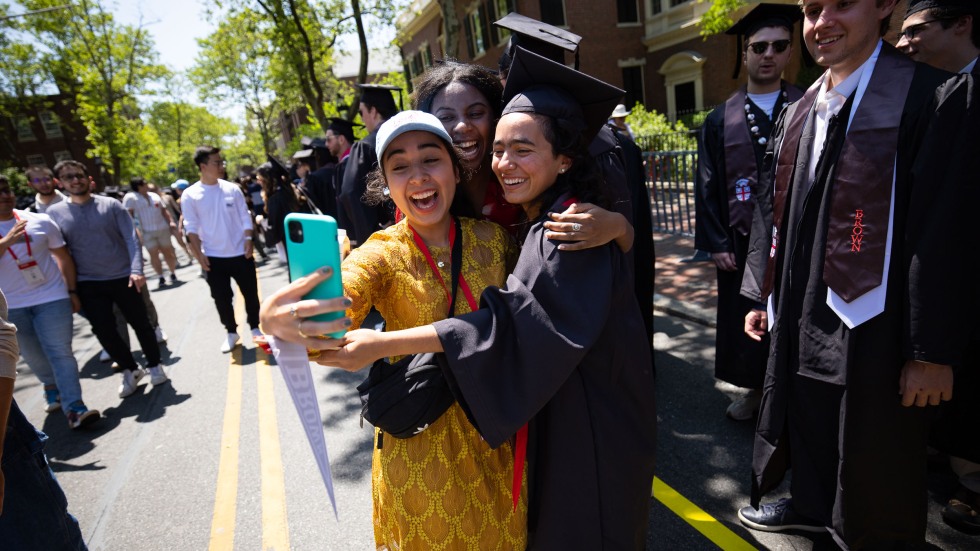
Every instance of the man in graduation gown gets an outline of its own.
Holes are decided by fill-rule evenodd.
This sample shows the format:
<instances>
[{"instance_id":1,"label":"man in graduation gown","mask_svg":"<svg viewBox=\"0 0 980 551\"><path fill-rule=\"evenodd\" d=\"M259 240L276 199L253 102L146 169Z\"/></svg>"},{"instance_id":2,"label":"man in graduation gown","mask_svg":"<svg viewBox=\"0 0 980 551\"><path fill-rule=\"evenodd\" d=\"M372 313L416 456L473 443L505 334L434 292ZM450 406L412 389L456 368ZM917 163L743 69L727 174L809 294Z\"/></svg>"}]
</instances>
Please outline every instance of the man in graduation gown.
<instances>
[{"instance_id":1,"label":"man in graduation gown","mask_svg":"<svg viewBox=\"0 0 980 551\"><path fill-rule=\"evenodd\" d=\"M739 293L745 266L754 200L753 189L757 187L764 154L773 124L786 105L802 97L802 91L779 78L790 60L794 24L802 17L798 6L759 4L726 32L738 36L741 52L734 77L738 76L740 66L743 62L748 72L747 84L736 90L728 100L709 114L700 130L695 202L696 210L695 245L698 250L710 252L717 268L718 296L715 361L715 377L748 390L747 394L732 403L725 412L728 417L740 421L752 419L760 402L768 352L768 337L756 342L743 331L745 315L757 304Z\"/></svg>"},{"instance_id":2,"label":"man in graduation gown","mask_svg":"<svg viewBox=\"0 0 980 551\"><path fill-rule=\"evenodd\" d=\"M366 187L367 176L377 165L375 146L378 127L399 111L392 96L392 90L400 94L400 89L394 86L358 84L360 90L359 109L362 120L369 133L365 138L353 144L349 154L343 165L338 201L338 206L340 227L347 230L352 247L362 245L372 233L393 222L384 207L367 205L362 200Z\"/></svg>"},{"instance_id":3,"label":"man in graduation gown","mask_svg":"<svg viewBox=\"0 0 980 551\"><path fill-rule=\"evenodd\" d=\"M927 178L957 178L963 186L955 188L956 204L973 208L978 204L977 189L980 184L980 166L977 162L980 149L977 114L978 91L974 85L978 71L977 60L980 55L980 4L974 0L910 0L897 47L913 59L952 72L965 74L944 85L941 96L944 118L931 129L926 141L938 150L949 151L949 155L927 157L928 163L913 174ZM942 512L943 519L954 528L973 533L980 533L980 337L974 323L973 336L967 353L959 364L954 365L954 398L942 407L939 416L933 424L930 442L934 448L949 455L950 466L960 481ZM954 224L961 224L960 231L949 231L950 235L965 235L974 229L965 225L973 213L966 211L946 217ZM948 277L972 277L972 272L965 264L960 270L942 275L934 284L944 288ZM947 113L958 112L948 106L965 103L970 113L964 120L949 119ZM972 304L968 297L962 297L962 304ZM971 255L963 254L959 257L965 261ZM972 306L976 312L976 293ZM962 288L963 283L950 288Z\"/></svg>"},{"instance_id":4,"label":"man in graduation gown","mask_svg":"<svg viewBox=\"0 0 980 551\"><path fill-rule=\"evenodd\" d=\"M743 293L761 303L768 298L773 312L770 353L753 457L752 505L737 512L742 524L764 531L795 529L829 533L846 550L923 540L926 526L925 442L931 408L952 394L952 372L965 323L951 288L935 289L925 278L957 265L943 225L950 198L942 181L915 182L911 170L922 155L948 155L924 146L923 136L935 111L935 89L949 74L910 60L879 38L885 34L896 0L859 0L847 4L831 0L807 0L804 6L804 36L811 55L827 70L800 100L785 110L773 133L771 182L761 186L755 209ZM791 467L790 498L760 505L761 497L775 489ZM758 309L746 317L746 330L758 336L766 331L768 316Z\"/></svg>"},{"instance_id":5,"label":"man in graduation gown","mask_svg":"<svg viewBox=\"0 0 980 551\"><path fill-rule=\"evenodd\" d=\"M901 51L915 60L954 73L970 73L975 66L980 55L980 27L976 18L980 15L980 3L975 0L910 0L897 46Z\"/></svg>"}]
</instances>

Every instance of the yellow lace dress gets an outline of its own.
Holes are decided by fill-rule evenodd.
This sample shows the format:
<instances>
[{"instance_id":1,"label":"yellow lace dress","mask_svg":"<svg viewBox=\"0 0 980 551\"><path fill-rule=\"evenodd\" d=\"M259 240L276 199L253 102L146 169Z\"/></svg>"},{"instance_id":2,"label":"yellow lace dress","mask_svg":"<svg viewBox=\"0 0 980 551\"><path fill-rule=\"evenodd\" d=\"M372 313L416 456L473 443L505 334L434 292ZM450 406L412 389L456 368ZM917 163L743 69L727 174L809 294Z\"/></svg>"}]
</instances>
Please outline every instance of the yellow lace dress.
<instances>
[{"instance_id":1,"label":"yellow lace dress","mask_svg":"<svg viewBox=\"0 0 980 551\"><path fill-rule=\"evenodd\" d=\"M387 434L378 450L376 433L372 469L373 523L377 548L393 551L430 550L523 550L526 546L527 487L526 466L523 486L516 513L512 505L513 449L508 443L493 451L484 441L456 403L425 431L409 439L397 439ZM356 329L373 306L384 316L389 331L425 325L446 317L448 310L446 290L434 276L423 254L414 243L411 230L404 220L386 229L375 233L362 246L352 252L342 265L345 294L354 302L348 312ZM463 264L461 272L477 301L486 286L502 285L517 251L506 231L496 224L462 218ZM430 247L433 260L444 265L440 270L443 281L450 282L450 248ZM457 292L456 315L471 311L463 292Z\"/></svg>"}]
</instances>

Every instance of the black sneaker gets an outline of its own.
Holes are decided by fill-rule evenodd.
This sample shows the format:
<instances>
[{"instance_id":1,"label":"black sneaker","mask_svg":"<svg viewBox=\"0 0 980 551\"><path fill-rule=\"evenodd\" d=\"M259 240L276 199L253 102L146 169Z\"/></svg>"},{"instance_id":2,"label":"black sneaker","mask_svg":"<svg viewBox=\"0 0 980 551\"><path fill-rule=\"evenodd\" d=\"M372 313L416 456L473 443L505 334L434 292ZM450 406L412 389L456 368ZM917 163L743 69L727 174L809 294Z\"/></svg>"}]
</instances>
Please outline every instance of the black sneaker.
<instances>
[{"instance_id":1,"label":"black sneaker","mask_svg":"<svg viewBox=\"0 0 980 551\"><path fill-rule=\"evenodd\" d=\"M167 282L166 281L165 277L161 276L159 280L159 286L157 287L161 288L165 287Z\"/></svg>"},{"instance_id":2,"label":"black sneaker","mask_svg":"<svg viewBox=\"0 0 980 551\"><path fill-rule=\"evenodd\" d=\"M171 284L175 284L179 281L175 273L172 272L170 276L170 282Z\"/></svg>"},{"instance_id":3,"label":"black sneaker","mask_svg":"<svg viewBox=\"0 0 980 551\"><path fill-rule=\"evenodd\" d=\"M819 522L800 516L792 507L792 500L788 498L783 498L775 502L762 504L759 510L755 509L750 506L741 508L738 512L738 517L742 524L751 529L768 532L780 532L788 530L796 530L808 532L822 532L827 529Z\"/></svg>"},{"instance_id":4,"label":"black sneaker","mask_svg":"<svg viewBox=\"0 0 980 551\"><path fill-rule=\"evenodd\" d=\"M960 485L952 498L943 509L941 514L944 521L955 529L968 534L980 534L980 495Z\"/></svg>"}]
</instances>

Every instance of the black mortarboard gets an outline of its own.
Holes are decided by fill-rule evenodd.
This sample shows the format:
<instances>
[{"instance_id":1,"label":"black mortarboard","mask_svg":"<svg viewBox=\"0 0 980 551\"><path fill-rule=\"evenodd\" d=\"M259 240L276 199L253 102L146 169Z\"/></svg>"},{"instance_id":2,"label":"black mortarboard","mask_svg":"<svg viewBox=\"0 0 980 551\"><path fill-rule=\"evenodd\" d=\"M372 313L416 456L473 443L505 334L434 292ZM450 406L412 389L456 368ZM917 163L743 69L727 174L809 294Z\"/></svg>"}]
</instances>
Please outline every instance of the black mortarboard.
<instances>
[{"instance_id":1,"label":"black mortarboard","mask_svg":"<svg viewBox=\"0 0 980 551\"><path fill-rule=\"evenodd\" d=\"M271 155L267 155L267 160L271 166L272 177L281 181L289 178L289 172L283 164Z\"/></svg>"},{"instance_id":2,"label":"black mortarboard","mask_svg":"<svg viewBox=\"0 0 980 551\"><path fill-rule=\"evenodd\" d=\"M399 109L401 110L402 101L401 96L401 88L391 85L369 84L356 84L357 88L361 90L360 101L378 108L387 107L389 111L396 111L394 102L391 91L397 92Z\"/></svg>"},{"instance_id":3,"label":"black mortarboard","mask_svg":"<svg viewBox=\"0 0 980 551\"><path fill-rule=\"evenodd\" d=\"M738 78L741 67L743 51L743 40L747 40L753 34L760 29L768 27L783 27L788 29L792 36L795 23L802 19L802 9L797 5L761 3L747 13L727 30L725 34L734 35L737 39L736 64L732 78ZM801 36L801 49L808 66L812 64L808 56L806 48L802 43L802 34Z\"/></svg>"},{"instance_id":4,"label":"black mortarboard","mask_svg":"<svg viewBox=\"0 0 980 551\"><path fill-rule=\"evenodd\" d=\"M564 64L564 52L568 51L575 55L574 66L577 70L579 64L578 49L582 37L552 25L538 21L516 13L512 12L494 22L494 25L510 30L512 34L507 51L512 61L514 54L515 48L520 47L559 63Z\"/></svg>"},{"instance_id":5,"label":"black mortarboard","mask_svg":"<svg viewBox=\"0 0 980 551\"><path fill-rule=\"evenodd\" d=\"M337 117L332 117L328 119L330 123L326 129L333 131L335 134L345 136L350 142L354 142L354 127L362 127L363 125Z\"/></svg>"},{"instance_id":6,"label":"black mortarboard","mask_svg":"<svg viewBox=\"0 0 980 551\"><path fill-rule=\"evenodd\" d=\"M308 147L311 149L326 149L326 141L322 138L315 138L310 141Z\"/></svg>"},{"instance_id":7,"label":"black mortarboard","mask_svg":"<svg viewBox=\"0 0 980 551\"><path fill-rule=\"evenodd\" d=\"M980 12L980 2L977 0L909 0L905 18L922 11L937 8L944 8L949 9L956 14L970 14ZM978 24L975 20L974 25Z\"/></svg>"},{"instance_id":8,"label":"black mortarboard","mask_svg":"<svg viewBox=\"0 0 980 551\"><path fill-rule=\"evenodd\" d=\"M563 128L573 131L581 131L586 145L593 139L626 92L581 72L521 48L517 47L503 96L504 107L503 114L518 112L542 114L555 118Z\"/></svg>"}]
</instances>

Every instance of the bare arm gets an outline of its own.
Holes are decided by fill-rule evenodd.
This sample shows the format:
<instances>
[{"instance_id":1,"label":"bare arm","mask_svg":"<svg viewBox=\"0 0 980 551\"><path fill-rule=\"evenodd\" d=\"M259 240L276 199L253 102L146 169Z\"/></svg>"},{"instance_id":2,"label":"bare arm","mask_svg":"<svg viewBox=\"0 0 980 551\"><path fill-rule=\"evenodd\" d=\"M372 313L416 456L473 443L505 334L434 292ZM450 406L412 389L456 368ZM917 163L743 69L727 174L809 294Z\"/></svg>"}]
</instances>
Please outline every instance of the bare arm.
<instances>
[{"instance_id":1,"label":"bare arm","mask_svg":"<svg viewBox=\"0 0 980 551\"><path fill-rule=\"evenodd\" d=\"M76 292L76 269L75 264L66 247L49 249L54 257L69 291L69 296L72 302L73 312L77 313L80 309L80 302Z\"/></svg>"},{"instance_id":2,"label":"bare arm","mask_svg":"<svg viewBox=\"0 0 980 551\"><path fill-rule=\"evenodd\" d=\"M571 204L563 213L550 213L551 220L544 223L545 228L549 230L546 234L546 238L561 241L574 241L559 245L559 250L579 250L601 246L614 240L623 252L627 252L632 248L634 239L634 228L622 214L604 209L589 203Z\"/></svg>"}]
</instances>

